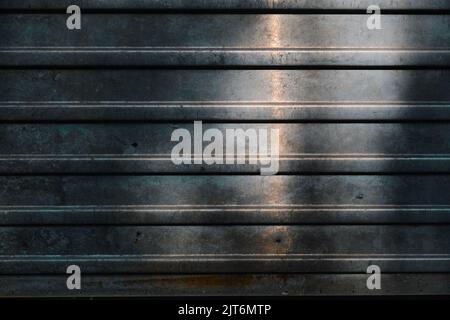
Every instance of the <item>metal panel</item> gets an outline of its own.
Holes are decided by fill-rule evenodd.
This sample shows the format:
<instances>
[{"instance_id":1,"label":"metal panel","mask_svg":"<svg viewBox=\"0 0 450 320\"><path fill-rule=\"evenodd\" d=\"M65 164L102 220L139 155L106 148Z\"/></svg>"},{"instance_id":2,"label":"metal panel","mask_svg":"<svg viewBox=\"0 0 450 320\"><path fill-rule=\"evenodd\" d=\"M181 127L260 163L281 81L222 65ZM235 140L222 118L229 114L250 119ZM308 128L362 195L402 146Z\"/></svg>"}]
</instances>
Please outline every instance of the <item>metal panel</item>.
<instances>
[{"instance_id":1,"label":"metal panel","mask_svg":"<svg viewBox=\"0 0 450 320\"><path fill-rule=\"evenodd\" d=\"M333 224L357 223L361 224L418 223L449 223L450 194L440 190L450 190L450 178L444 175L406 176L323 175L293 176L163 176L49 176L45 177L7 176L0 178L3 191L0 198L1 210L0 221L2 225L53 224L197 224L296 224L300 223Z\"/></svg>"},{"instance_id":2,"label":"metal panel","mask_svg":"<svg viewBox=\"0 0 450 320\"><path fill-rule=\"evenodd\" d=\"M0 120L5 121L128 121L192 121L196 120L213 121L235 121L238 115L240 121L308 121L378 121L387 120L408 121L450 120L450 102L435 103L417 103L367 102L349 103L329 102L325 103L297 102L210 102L124 102L0 102Z\"/></svg>"},{"instance_id":3,"label":"metal panel","mask_svg":"<svg viewBox=\"0 0 450 320\"><path fill-rule=\"evenodd\" d=\"M0 126L0 172L9 173L159 173L260 173L260 164L250 164L222 165L175 165L171 159L171 150L179 142L171 142L171 134L175 128L185 128L194 133L193 125L180 123L156 124L131 123L125 124L72 124L13 124ZM448 143L450 139L450 126L446 123L370 123L366 124L354 123L276 124L206 124L202 126L204 131L215 127L225 134L228 129L278 129L280 133L279 173L326 172L367 172L379 173L394 172L450 172L450 159ZM221 152L227 154L225 148Z\"/></svg>"},{"instance_id":4,"label":"metal panel","mask_svg":"<svg viewBox=\"0 0 450 320\"><path fill-rule=\"evenodd\" d=\"M81 1L83 30L67 31L65 8L78 1L0 0L0 296L309 295L450 295L450 144L450 69L450 2L445 0L378 1L383 13L381 30L369 31L366 27L368 0L251 0L247 1L195 0ZM193 120L204 120L204 128L276 128L280 130L280 175L260 177L258 165L175 166L170 159L172 130L192 127ZM66 290L66 267L72 263L83 267L83 291ZM382 267L383 289L375 292L366 289L366 267L374 263Z\"/></svg>"},{"instance_id":5,"label":"metal panel","mask_svg":"<svg viewBox=\"0 0 450 320\"><path fill-rule=\"evenodd\" d=\"M9 48L0 50L1 65L6 66L48 66L52 64L59 66L73 66L78 65L83 67L96 66L192 66L204 67L224 65L234 67L252 66L256 67L269 66L289 67L298 66L346 66L363 67L372 66L395 67L417 66L430 67L442 66L447 68L450 64L450 50L430 50L350 49L325 50L311 49L215 49L211 48L199 49L190 49L114 48L89 48L83 49L57 48L13 49Z\"/></svg>"},{"instance_id":6,"label":"metal panel","mask_svg":"<svg viewBox=\"0 0 450 320\"><path fill-rule=\"evenodd\" d=\"M318 65L395 66L420 65L433 66L450 64L450 35L444 31L450 23L449 15L390 15L383 18L383 29L373 32L365 27L367 18L363 15L350 15L232 14L164 14L87 14L83 16L83 30L69 35L64 27L66 16L57 14L26 14L22 15L4 14L0 22L0 33L4 36L0 46L0 60L2 65L41 65L112 66L116 65L183 66L311 66ZM419 27L421 32L414 32Z\"/></svg>"},{"instance_id":7,"label":"metal panel","mask_svg":"<svg viewBox=\"0 0 450 320\"><path fill-rule=\"evenodd\" d=\"M390 49L417 50L450 49L450 35L445 31L450 22L450 15L389 15L382 17L383 29L374 32L366 27L367 16L347 14L331 15L327 14L307 15L283 14L105 14L87 14L83 16L83 28L75 33L69 33L65 26L67 14L1 14L0 31L4 34L0 48L21 48L31 50L35 48L86 50L125 50L139 51L165 49L171 49L175 55L179 49L191 49L205 50L209 48L218 50L273 49L287 50L308 49ZM174 59L170 65L183 63ZM244 65L251 64L251 61L243 61ZM421 33L413 32L420 27ZM221 66L224 61L217 60ZM123 60L119 55L118 60Z\"/></svg>"},{"instance_id":8,"label":"metal panel","mask_svg":"<svg viewBox=\"0 0 450 320\"><path fill-rule=\"evenodd\" d=\"M69 119L90 120L170 120L233 120L237 117L241 120L321 120L347 119L356 120L415 119L449 119L450 83L450 73L446 70L147 70L70 70L66 69L42 70L0 70L3 81L0 91L1 120L65 120Z\"/></svg>"},{"instance_id":9,"label":"metal panel","mask_svg":"<svg viewBox=\"0 0 450 320\"><path fill-rule=\"evenodd\" d=\"M170 70L132 69L125 70L97 69L72 70L68 69L20 69L18 70L0 70L2 85L0 89L0 101L5 102L124 102L174 102L178 103L193 102L285 102L306 103L310 102L323 103L362 103L366 102L387 103L422 103L427 102L450 103L450 70L188 70Z\"/></svg>"},{"instance_id":10,"label":"metal panel","mask_svg":"<svg viewBox=\"0 0 450 320\"><path fill-rule=\"evenodd\" d=\"M384 274L382 289L369 292L366 287L367 274L326 274L312 275L300 274L290 275L270 274L256 275L252 274L232 275L219 274L215 275L117 275L112 282L109 276L86 276L83 281L83 290L76 292L67 290L65 286L66 276L0 276L0 296L22 296L26 297L43 295L48 297L61 296L202 296L319 296L327 295L336 296L410 295L414 292L424 295L438 295L449 294L450 274L413 274L403 273L401 274Z\"/></svg>"},{"instance_id":11,"label":"metal panel","mask_svg":"<svg viewBox=\"0 0 450 320\"><path fill-rule=\"evenodd\" d=\"M437 226L276 226L138 226L78 227L74 226L32 227L0 227L0 255L104 255L153 255L228 254L242 255L261 254L334 254L338 255L343 254L400 254L420 255L447 254L450 249L450 226Z\"/></svg>"},{"instance_id":12,"label":"metal panel","mask_svg":"<svg viewBox=\"0 0 450 320\"><path fill-rule=\"evenodd\" d=\"M84 275L99 274L106 274L111 277L118 274L139 274L160 273L173 275L182 273L193 274L232 273L232 274L255 273L283 273L290 275L294 273L316 274L331 273L366 273L368 266L375 264L381 268L385 273L406 273L410 272L427 273L447 273L450 265L450 256L446 254L437 254L433 255L415 254L406 255L396 254L385 255L377 254L342 254L338 255L334 254L247 254L243 255L231 254L214 254L150 255L146 254L126 255L59 255L5 256L1 257L0 272L4 275L15 275L19 273L25 275L40 273L49 275L63 273L67 266L75 264L81 267Z\"/></svg>"}]
</instances>

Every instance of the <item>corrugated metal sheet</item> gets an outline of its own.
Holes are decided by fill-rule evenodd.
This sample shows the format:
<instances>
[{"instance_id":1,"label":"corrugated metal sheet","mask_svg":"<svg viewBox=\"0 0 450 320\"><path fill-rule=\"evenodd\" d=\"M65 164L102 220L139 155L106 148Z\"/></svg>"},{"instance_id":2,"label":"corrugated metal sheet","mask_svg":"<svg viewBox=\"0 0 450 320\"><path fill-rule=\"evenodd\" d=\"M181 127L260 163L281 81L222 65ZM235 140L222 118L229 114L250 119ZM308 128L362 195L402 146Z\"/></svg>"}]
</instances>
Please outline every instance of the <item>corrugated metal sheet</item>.
<instances>
[{"instance_id":1,"label":"corrugated metal sheet","mask_svg":"<svg viewBox=\"0 0 450 320\"><path fill-rule=\"evenodd\" d=\"M234 1L206 0L0 1L0 296L324 295L450 295L450 0L377 1L382 10L382 30L368 30L366 9L373 1L333 0L262 0ZM261 176L259 165L176 165L172 164L170 135L175 128L193 128L193 120L204 120L203 128L277 128L280 133L280 170L276 176ZM65 8L74 3L82 8L82 30L67 31ZM66 266L78 264L82 271L82 291L66 289ZM375 264L382 269L382 290L367 290L367 266Z\"/></svg>"}]
</instances>

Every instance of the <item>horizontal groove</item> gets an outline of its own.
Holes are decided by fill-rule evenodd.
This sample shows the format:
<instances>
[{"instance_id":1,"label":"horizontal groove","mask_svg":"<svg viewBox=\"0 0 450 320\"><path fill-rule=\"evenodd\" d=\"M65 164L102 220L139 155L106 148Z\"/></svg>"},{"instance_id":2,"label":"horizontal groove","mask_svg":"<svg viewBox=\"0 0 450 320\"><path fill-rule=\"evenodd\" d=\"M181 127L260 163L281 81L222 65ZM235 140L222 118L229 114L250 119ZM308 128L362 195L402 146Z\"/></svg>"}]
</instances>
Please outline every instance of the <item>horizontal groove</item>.
<instances>
[{"instance_id":1,"label":"horizontal groove","mask_svg":"<svg viewBox=\"0 0 450 320\"><path fill-rule=\"evenodd\" d=\"M1 172L0 177L4 177L8 178L15 177L61 177L122 177L147 177L151 176L160 177L193 177L197 176L201 177L216 176L226 177L227 176L258 177L262 175L259 171L252 172L181 172L151 172L147 173L139 172L121 172L113 171L93 172L87 171L68 172L62 173L60 172L56 173L52 171L26 172L19 172L15 173ZM412 171L378 172L357 171L347 172L340 171L314 172L280 172L270 177L285 177L308 176L350 176L365 176L369 177L374 176L381 176L385 177L398 176L450 176L449 172L445 170L441 171L420 171L422 172Z\"/></svg>"},{"instance_id":2,"label":"horizontal groove","mask_svg":"<svg viewBox=\"0 0 450 320\"><path fill-rule=\"evenodd\" d=\"M207 1L201 0L143 0L131 2L126 0L114 0L110 1L94 0L83 1L82 5L90 9L192 9L275 9L282 8L289 9L293 8L302 9L365 9L373 3L368 0L361 0L357 2L350 0L342 0L338 1L330 0L249 0L245 1L235 0L211 0ZM47 8L55 9L64 8L71 4L77 4L78 1L60 0L61 1L29 0L16 1L14 0L3 0L0 4L0 9L24 9ZM389 9L450 9L449 3L444 0L411 0L406 3L401 1L395 1L381 0L377 3L382 7Z\"/></svg>"},{"instance_id":3,"label":"horizontal groove","mask_svg":"<svg viewBox=\"0 0 450 320\"><path fill-rule=\"evenodd\" d=\"M0 154L0 161L42 161L50 160L65 161L80 161L84 160L101 161L139 160L158 161L172 161L170 154L139 154L134 154ZM309 154L282 154L278 157L281 161L310 160L450 160L450 154L371 154L367 153L341 154L319 154L311 153ZM254 160L259 158L245 157L234 157L238 160ZM197 157L194 153L193 159ZM226 157L228 154L222 154Z\"/></svg>"},{"instance_id":4,"label":"horizontal groove","mask_svg":"<svg viewBox=\"0 0 450 320\"><path fill-rule=\"evenodd\" d=\"M29 260L37 260L46 261L48 260L63 261L67 259L80 259L93 260L97 259L104 260L115 260L142 259L169 260L186 259L222 260L227 259L246 260L277 259L281 258L294 259L306 259L317 260L315 259L360 260L378 259L387 260L407 260L422 259L420 260L435 259L450 260L450 254L361 254L156 254L128 255L123 255L36 255L0 255L0 260L4 261Z\"/></svg>"},{"instance_id":5,"label":"horizontal groove","mask_svg":"<svg viewBox=\"0 0 450 320\"><path fill-rule=\"evenodd\" d=\"M145 14L212 14L210 15L219 14L288 14L319 15L323 14L332 15L367 15L367 10L368 6L362 7L356 9L346 8L336 8L332 9L328 8L311 9L305 8L218 8L208 8L202 7L192 8L129 8L125 7L119 8L97 8L80 5L83 14L132 14L136 15ZM422 8L398 8L398 9L381 6L382 14L385 15L450 15L450 7ZM70 4L56 8L40 8L36 7L32 8L8 8L2 7L0 2L0 15L5 14L65 14L67 8Z\"/></svg>"},{"instance_id":6,"label":"horizontal groove","mask_svg":"<svg viewBox=\"0 0 450 320\"><path fill-rule=\"evenodd\" d=\"M82 211L86 212L95 211L101 211L110 212L111 210L120 212L137 211L155 211L186 210L207 211L211 210L215 211L219 210L238 211L264 210L277 209L283 210L314 211L429 211L450 211L450 205L370 205L342 204L338 205L334 204L303 204L281 205L199 205L195 204L189 205L183 205L169 204L167 205L75 205L48 206L44 205L39 206L33 205L1 205L0 210L2 213L25 212L36 212L41 211L45 212L52 211L66 211L73 212Z\"/></svg>"},{"instance_id":7,"label":"horizontal groove","mask_svg":"<svg viewBox=\"0 0 450 320\"><path fill-rule=\"evenodd\" d=\"M266 107L270 107L274 106L279 107L287 106L304 107L331 107L335 106L354 107L364 106L375 107L389 107L393 106L408 107L443 106L450 107L450 101L423 101L412 103L405 102L385 101L379 101L356 102L346 101L321 101L317 102L307 101L292 102L258 101L202 101L198 102L192 101L177 101L173 102L155 101L88 101L84 102L72 101L0 101L0 107L6 106L23 107L25 108L42 106L51 107L58 107L62 105L67 105L77 107L89 107L93 106L102 107L127 105L134 106L142 106L157 107L161 106L174 107L193 107L198 106L221 107L245 106Z\"/></svg>"},{"instance_id":8,"label":"horizontal groove","mask_svg":"<svg viewBox=\"0 0 450 320\"><path fill-rule=\"evenodd\" d=\"M305 7L301 8L297 7L283 8L269 8L265 7L255 8L239 8L235 7L223 8L225 7L208 8L204 6L179 8L149 7L134 8L126 7L115 8L101 7L95 7L87 5L79 5L83 13L89 14L151 14L244 14L293 14L316 15L322 14L335 15L343 14L352 15L367 15L367 9L369 5L363 6L356 8L343 7L339 8L309 8ZM410 14L419 15L445 15L450 14L450 6L405 8L395 8L384 6L380 6L383 15L390 15L399 14L406 15ZM0 14L65 14L68 6L75 3L72 1L66 5L58 5L58 7L20 7L20 3L15 7L4 7L0 2Z\"/></svg>"},{"instance_id":9,"label":"horizontal groove","mask_svg":"<svg viewBox=\"0 0 450 320\"><path fill-rule=\"evenodd\" d=\"M205 65L198 66L194 65L147 65L143 64L135 65L102 65L98 63L94 65L77 65L73 64L69 65L60 64L42 65L25 64L17 65L0 65L0 70L11 71L15 70L20 71L34 71L38 70L47 71L94 71L98 70L111 71L135 71L139 70L152 71L200 71L204 70L215 71L275 71L279 70L294 71L323 70L335 71L342 70L355 71L359 70L366 71L376 70L381 71L399 71L403 70L408 71L416 70L431 71L440 71L444 72L450 70L450 65L441 65L437 64L423 65L388 65L330 65L303 65L299 66L293 65L278 65L274 64L270 65Z\"/></svg>"},{"instance_id":10,"label":"horizontal groove","mask_svg":"<svg viewBox=\"0 0 450 320\"><path fill-rule=\"evenodd\" d=\"M120 46L78 46L30 46L18 47L1 47L0 52L54 52L103 52L116 51L120 52L124 51L137 52L141 51L146 52L185 52L208 52L212 51L251 52L283 51L318 52L392 52L412 52L416 53L425 52L450 52L449 47L424 48L422 49L413 47L409 48L385 47L373 47L368 48L362 47L325 47L323 48L317 47L244 47L179 47L175 46L171 47L158 47L150 46L146 47Z\"/></svg>"},{"instance_id":11,"label":"horizontal groove","mask_svg":"<svg viewBox=\"0 0 450 320\"><path fill-rule=\"evenodd\" d=\"M410 124L418 123L425 124L445 124L450 121L450 117L444 116L425 117L421 118L411 117L389 119L377 118L370 119L360 118L352 119L346 118L342 119L296 119L288 120L250 119L238 119L216 118L212 119L208 117L201 118L202 122L208 124L333 124L337 123L348 124ZM101 123L106 124L169 124L175 122L182 124L191 124L200 118L186 119L173 118L167 119L156 119L152 118L148 119L142 118L137 120L135 115L124 120L123 118L119 120L114 119L114 115L98 119L95 117L88 119L82 119L78 116L74 116L62 118L61 117L50 120L46 119L40 120L38 116L34 119L29 119L20 116L13 119L2 119L0 116L0 124L8 125L35 124L37 125L42 124L97 124ZM54 114L48 117L53 118Z\"/></svg>"}]
</instances>

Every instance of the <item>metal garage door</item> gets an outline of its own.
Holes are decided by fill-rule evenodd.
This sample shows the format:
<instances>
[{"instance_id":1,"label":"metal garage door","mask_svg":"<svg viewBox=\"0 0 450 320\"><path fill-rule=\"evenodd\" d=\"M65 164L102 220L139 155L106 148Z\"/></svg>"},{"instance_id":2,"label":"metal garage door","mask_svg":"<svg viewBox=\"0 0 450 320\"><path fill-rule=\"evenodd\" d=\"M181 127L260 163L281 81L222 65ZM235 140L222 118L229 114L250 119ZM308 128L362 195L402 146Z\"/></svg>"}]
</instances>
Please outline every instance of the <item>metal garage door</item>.
<instances>
[{"instance_id":1,"label":"metal garage door","mask_svg":"<svg viewBox=\"0 0 450 320\"><path fill-rule=\"evenodd\" d=\"M450 294L450 0L360 0L250 0L246 1L158 0L88 0L82 1L0 0L0 279L0 296L193 295L357 295ZM174 164L171 157L173 131L182 128L193 130L195 120L203 120L203 129L279 130L279 169L277 175L261 175L259 164ZM82 290L68 290L66 268L72 264L81 267ZM73 3L81 7L81 30L68 30L66 8ZM369 290L366 285L369 265L378 265L382 273L382 290ZM373 4L381 7L381 29L368 29L366 8Z\"/></svg>"}]
</instances>

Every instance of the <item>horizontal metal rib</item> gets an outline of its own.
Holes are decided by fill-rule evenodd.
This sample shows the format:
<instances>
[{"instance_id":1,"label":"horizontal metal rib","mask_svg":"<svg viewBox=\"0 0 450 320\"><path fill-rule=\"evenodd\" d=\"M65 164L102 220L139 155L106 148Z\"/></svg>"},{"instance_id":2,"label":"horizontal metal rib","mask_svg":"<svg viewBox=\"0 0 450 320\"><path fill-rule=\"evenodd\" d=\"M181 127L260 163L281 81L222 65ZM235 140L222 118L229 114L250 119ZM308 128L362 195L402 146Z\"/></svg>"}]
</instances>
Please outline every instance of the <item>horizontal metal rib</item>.
<instances>
[{"instance_id":1,"label":"horizontal metal rib","mask_svg":"<svg viewBox=\"0 0 450 320\"><path fill-rule=\"evenodd\" d=\"M450 19L449 15L389 15L382 18L382 29L376 31L367 29L367 15L343 15L255 14L141 14L84 14L83 19L83 26L81 30L69 31L66 26L67 14L7 14L1 16L0 29L4 36L0 45L1 49L51 49L56 50L83 49L87 51L98 50L119 50L126 49L139 51L147 49L164 50L190 49L279 50L320 49L325 50L352 49L417 50L450 49L450 34L447 30ZM216 64L222 64L219 59Z\"/></svg>"},{"instance_id":2,"label":"horizontal metal rib","mask_svg":"<svg viewBox=\"0 0 450 320\"><path fill-rule=\"evenodd\" d=\"M418 255L448 254L450 250L450 225L383 225L285 226L280 226L44 226L22 227L0 227L0 256L53 255L149 255L218 254L247 255L260 254L315 254L319 255L336 254L352 255L351 254L375 255L379 254Z\"/></svg>"},{"instance_id":3,"label":"horizontal metal rib","mask_svg":"<svg viewBox=\"0 0 450 320\"><path fill-rule=\"evenodd\" d=\"M224 9L359 9L364 10L374 2L370 0L360 0L355 2L354 0L250 0L211 0L207 1L203 0L141 0L137 1L119 0L112 0L108 1L96 0L85 1L67 0L52 1L46 0L25 0L21 1L9 0L2 0L0 3L0 9L63 9L73 4L77 4L86 9L205 9L203 10ZM405 10L416 9L450 9L449 1L443 0L416 0L402 1L380 0L376 3L381 7L387 9L401 9Z\"/></svg>"},{"instance_id":4,"label":"horizontal metal rib","mask_svg":"<svg viewBox=\"0 0 450 320\"><path fill-rule=\"evenodd\" d=\"M345 223L377 223L378 216L380 222L424 223L447 222L450 194L444 190L450 190L450 179L447 175L405 176L323 176L105 176L0 176L3 191L0 195L1 224L66 224L115 224L115 217L120 224L129 217L129 223L221 224L242 222L255 223L260 219L262 223L281 221L286 222Z\"/></svg>"},{"instance_id":5,"label":"horizontal metal rib","mask_svg":"<svg viewBox=\"0 0 450 320\"><path fill-rule=\"evenodd\" d=\"M203 206L191 205L139 205L121 205L111 206L101 205L95 206L91 205L69 206L59 205L61 206L0 206L0 225L145 225L149 224L158 225L233 225L246 224L251 225L282 224L286 225L295 224L415 224L425 223L429 224L450 223L450 206L434 205L423 206L417 205L384 205L278 205L237 205L233 206L207 205Z\"/></svg>"},{"instance_id":6,"label":"horizontal metal rib","mask_svg":"<svg viewBox=\"0 0 450 320\"><path fill-rule=\"evenodd\" d=\"M77 66L81 67L94 66L194 66L202 67L211 66L256 66L260 67L281 66L291 67L320 66L380 66L387 67L410 66L450 66L450 50L428 50L424 51L404 50L325 50L242 50L218 49L168 50L164 49L158 50L135 48L137 49L31 49L27 50L15 49L0 51L0 64L4 66L48 66L52 65L63 66Z\"/></svg>"},{"instance_id":7,"label":"horizontal metal rib","mask_svg":"<svg viewBox=\"0 0 450 320\"><path fill-rule=\"evenodd\" d=\"M94 274L113 274L186 273L268 273L272 272L289 274L296 273L366 273L367 267L374 264L380 267L384 274L397 272L401 273L414 272L418 273L441 272L448 272L450 268L450 255L332 255L283 254L275 255L268 254L260 255L224 255L216 254L190 255L119 255L53 256L49 255L35 256L0 256L0 273L3 275L20 273L24 275L40 273L45 274L64 274L67 266L75 264L81 267L83 275Z\"/></svg>"},{"instance_id":8,"label":"horizontal metal rib","mask_svg":"<svg viewBox=\"0 0 450 320\"><path fill-rule=\"evenodd\" d=\"M0 225L128 225L151 224L164 225L285 224L389 224L450 223L449 204L450 200L444 190L450 187L447 177L426 177L382 176L376 177L346 176L258 177L185 177L34 177L5 177L0 180L6 188L1 198ZM227 199L235 199L233 204L228 204ZM22 191L17 195L16 188Z\"/></svg>"},{"instance_id":9,"label":"horizontal metal rib","mask_svg":"<svg viewBox=\"0 0 450 320\"><path fill-rule=\"evenodd\" d=\"M295 204L307 205L328 204L383 205L450 205L450 194L442 191L450 190L450 178L446 175L406 176L344 176L340 175L316 176L154 176L0 176L0 182L4 189L0 196L0 204L17 206L32 205L192 205L287 205ZM21 190L20 194L15 190Z\"/></svg>"},{"instance_id":10,"label":"horizontal metal rib","mask_svg":"<svg viewBox=\"0 0 450 320\"><path fill-rule=\"evenodd\" d=\"M450 103L429 103L425 104L415 103L391 103L385 102L375 103L319 103L259 102L230 102L226 103L214 102L181 102L177 103L163 102L127 102L122 102L0 102L0 121L9 121L117 121L192 121L196 120L211 121L237 121L237 114L240 121L291 121L322 120L331 121L350 120L354 121L361 120L402 120L450 120Z\"/></svg>"},{"instance_id":11,"label":"horizontal metal rib","mask_svg":"<svg viewBox=\"0 0 450 320\"><path fill-rule=\"evenodd\" d=\"M214 165L174 165L169 155L157 156L141 155L126 157L111 155L87 155L45 156L25 156L19 155L11 157L0 157L0 172L4 174L50 174L72 174L76 173L91 174L99 174L103 173L114 174L164 174L214 174L218 173L237 174L259 174L270 165L253 164ZM282 156L277 161L279 166L274 174L332 173L450 173L450 156L428 155L383 155L377 158L371 155L343 156L320 156L311 155L292 158ZM254 158L257 163L259 158ZM246 161L242 156L242 161Z\"/></svg>"},{"instance_id":12,"label":"horizontal metal rib","mask_svg":"<svg viewBox=\"0 0 450 320\"><path fill-rule=\"evenodd\" d=\"M383 18L383 29L374 31L366 27L367 16L361 15L236 15L148 14L142 15L88 14L83 17L83 29L71 34L65 27L65 14L3 15L0 24L0 31L6 35L0 44L0 65L7 66L115 66L267 66L448 66L450 62L449 45L450 33L446 32L450 17L446 15L390 15ZM421 32L415 32L414 28L420 28Z\"/></svg>"},{"instance_id":13,"label":"horizontal metal rib","mask_svg":"<svg viewBox=\"0 0 450 320\"><path fill-rule=\"evenodd\" d=\"M7 173L109 173L259 173L263 166L259 162L264 155L260 154L238 156L245 164L222 164L206 165L207 156L199 154L192 156L202 158L202 163L198 165L191 164L175 165L171 158L171 152L179 142L171 142L171 134L178 128L188 129L192 135L191 148L188 152L193 153L194 133L193 123L147 124L143 123L115 124L74 124L5 124L0 127L0 173ZM279 124L210 124L204 123L199 138L207 130L213 128L220 130L224 137L221 161L230 156L225 148L227 130L255 130L279 130L279 173L350 172L450 172L450 155L444 141L450 140L450 125L446 123L402 123L365 124L351 123ZM204 149L210 142L203 142ZM248 164L254 160L257 164Z\"/></svg>"},{"instance_id":14,"label":"horizontal metal rib","mask_svg":"<svg viewBox=\"0 0 450 320\"><path fill-rule=\"evenodd\" d=\"M444 70L151 70L147 69L121 70L99 70L91 69L79 70L57 69L48 70L30 69L0 70L2 85L0 89L0 101L9 103L14 102L93 102L97 101L124 102L174 102L209 103L244 102L335 103L381 103L380 99L387 104L399 102L406 103L450 103L450 70Z\"/></svg>"},{"instance_id":15,"label":"horizontal metal rib","mask_svg":"<svg viewBox=\"0 0 450 320\"><path fill-rule=\"evenodd\" d=\"M359 296L394 295L446 295L450 293L450 273L420 274L383 274L381 290L368 290L366 285L368 274L293 274L279 275L275 274L209 275L143 275L83 276L82 285L83 290L68 290L66 286L67 275L55 276L0 276L0 296L28 297L79 296L185 296L324 296L332 296L355 295Z\"/></svg>"}]
</instances>

